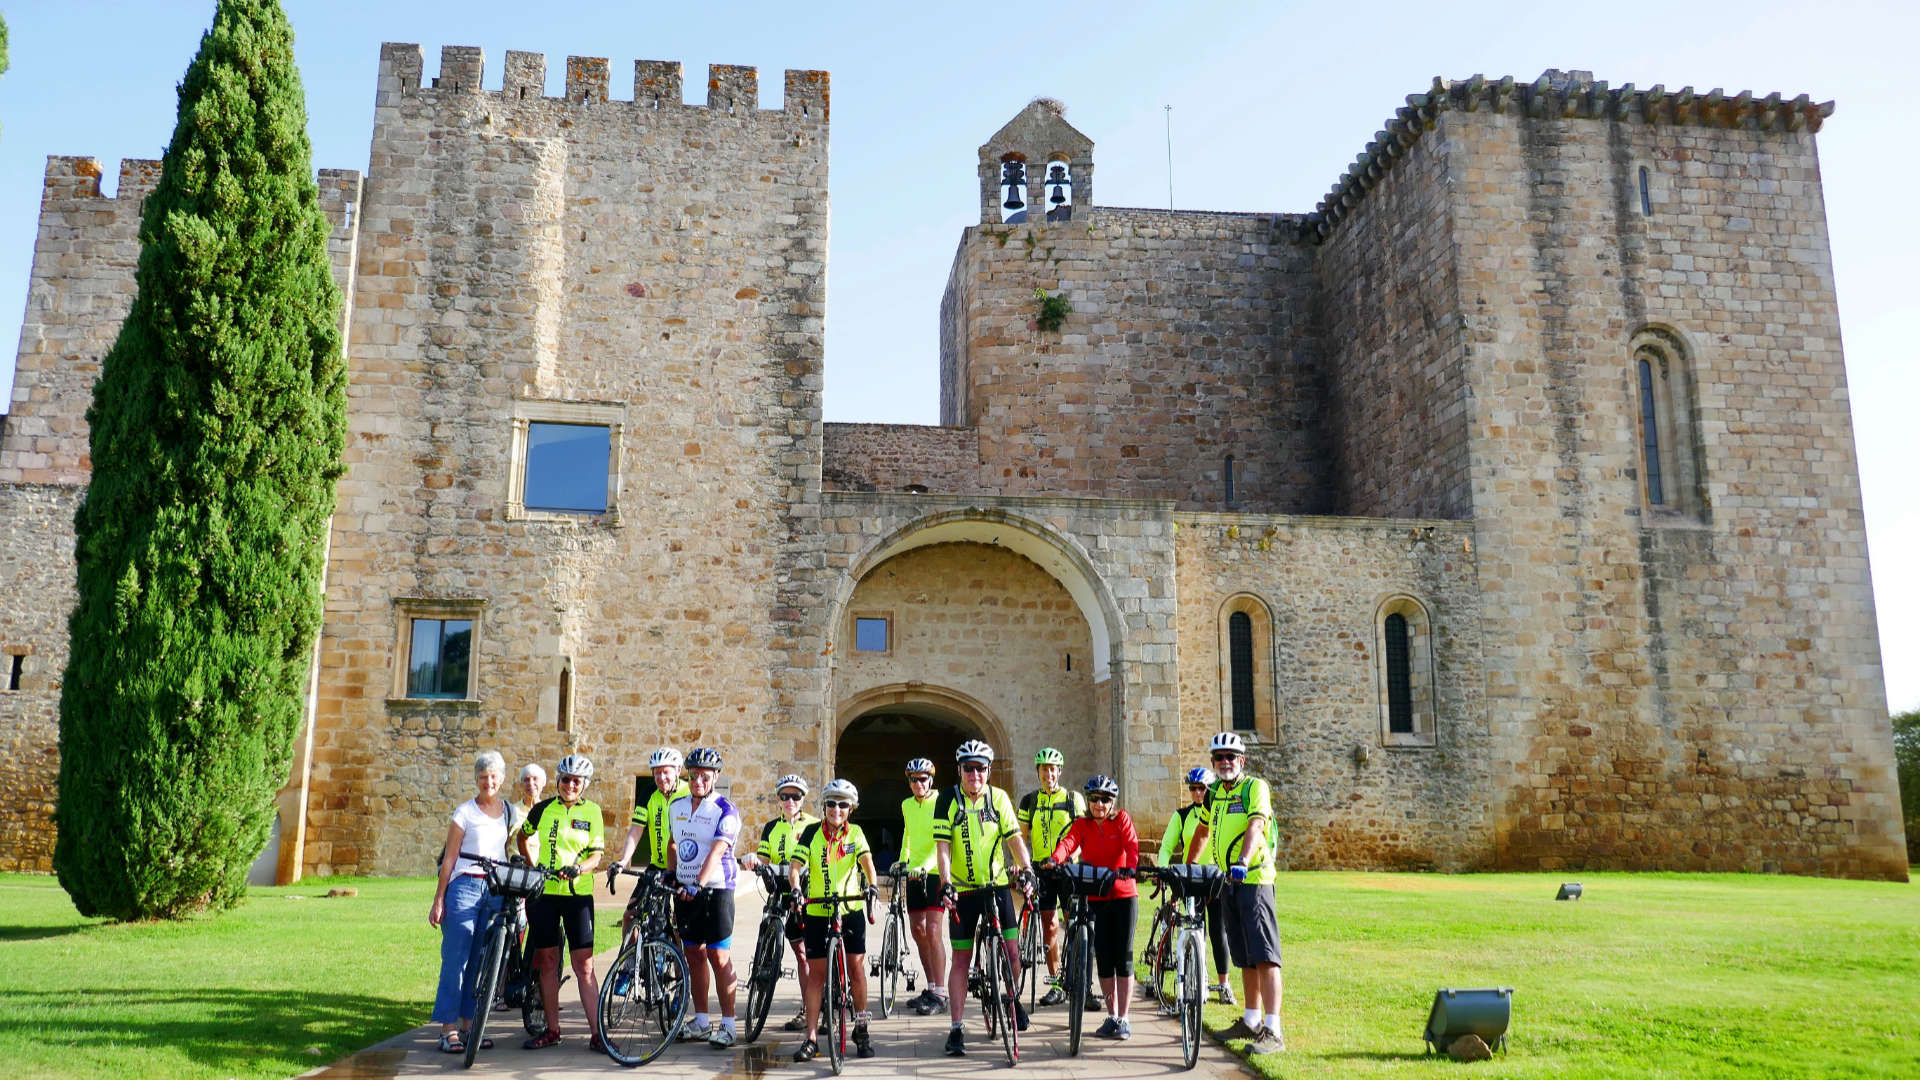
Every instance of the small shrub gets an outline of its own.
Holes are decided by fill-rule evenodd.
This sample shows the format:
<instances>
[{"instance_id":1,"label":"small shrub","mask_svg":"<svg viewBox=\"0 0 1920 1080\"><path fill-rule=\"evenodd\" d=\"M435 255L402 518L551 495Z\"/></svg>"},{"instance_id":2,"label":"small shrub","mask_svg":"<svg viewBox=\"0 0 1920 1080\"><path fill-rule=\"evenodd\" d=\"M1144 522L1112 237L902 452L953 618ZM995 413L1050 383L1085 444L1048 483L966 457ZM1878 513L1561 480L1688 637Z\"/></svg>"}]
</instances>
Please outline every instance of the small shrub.
<instances>
[{"instance_id":1,"label":"small shrub","mask_svg":"<svg viewBox=\"0 0 1920 1080\"><path fill-rule=\"evenodd\" d=\"M1920 863L1920 708L1892 716L1892 723L1897 771L1908 853L1910 863Z\"/></svg>"},{"instance_id":2,"label":"small shrub","mask_svg":"<svg viewBox=\"0 0 1920 1080\"><path fill-rule=\"evenodd\" d=\"M1068 314L1074 309L1064 295L1048 295L1043 288L1036 287L1034 291L1037 307L1035 320L1037 328L1048 333L1059 330Z\"/></svg>"}]
</instances>

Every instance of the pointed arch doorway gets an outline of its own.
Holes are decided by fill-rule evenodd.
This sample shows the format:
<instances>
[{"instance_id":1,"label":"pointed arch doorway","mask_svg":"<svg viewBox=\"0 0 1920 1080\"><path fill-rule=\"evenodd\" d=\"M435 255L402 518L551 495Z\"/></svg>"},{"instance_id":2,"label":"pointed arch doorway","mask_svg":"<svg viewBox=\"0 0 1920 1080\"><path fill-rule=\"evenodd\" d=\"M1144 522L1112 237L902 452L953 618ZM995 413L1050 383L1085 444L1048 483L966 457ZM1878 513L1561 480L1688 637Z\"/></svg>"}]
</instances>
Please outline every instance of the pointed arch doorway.
<instances>
[{"instance_id":1,"label":"pointed arch doorway","mask_svg":"<svg viewBox=\"0 0 1920 1080\"><path fill-rule=\"evenodd\" d=\"M900 804L909 794L904 775L905 762L916 756L934 761L936 789L958 782L953 753L962 742L976 738L1000 748L1008 744L1003 726L984 706L967 695L940 687L911 683L872 688L853 697L840 709L832 775L852 781L861 792L861 802L853 816L875 850L876 865L883 869L896 858L901 838ZM996 759L990 782L1011 790L1012 761L1003 755Z\"/></svg>"}]
</instances>

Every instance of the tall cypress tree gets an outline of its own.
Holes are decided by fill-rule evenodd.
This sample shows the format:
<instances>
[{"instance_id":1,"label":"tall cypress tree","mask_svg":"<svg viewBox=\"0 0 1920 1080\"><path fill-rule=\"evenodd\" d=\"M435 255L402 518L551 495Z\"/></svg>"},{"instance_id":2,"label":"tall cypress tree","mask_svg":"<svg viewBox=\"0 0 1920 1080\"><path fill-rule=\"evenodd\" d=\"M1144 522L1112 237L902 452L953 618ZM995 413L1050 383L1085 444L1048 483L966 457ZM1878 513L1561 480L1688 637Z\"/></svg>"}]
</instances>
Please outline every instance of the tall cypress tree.
<instances>
[{"instance_id":1,"label":"tall cypress tree","mask_svg":"<svg viewBox=\"0 0 1920 1080\"><path fill-rule=\"evenodd\" d=\"M70 619L71 655L63 686L56 870L80 912L123 918L173 917L232 906L244 894L247 869L269 837L275 793L287 778L312 643L320 622L324 547L344 440L345 372L337 325L341 299L331 274L290 27L276 0L218 0L212 23L179 88L179 116L156 187L143 207L136 301L103 365L90 410L93 479L76 517L77 605Z\"/></svg>"}]
</instances>

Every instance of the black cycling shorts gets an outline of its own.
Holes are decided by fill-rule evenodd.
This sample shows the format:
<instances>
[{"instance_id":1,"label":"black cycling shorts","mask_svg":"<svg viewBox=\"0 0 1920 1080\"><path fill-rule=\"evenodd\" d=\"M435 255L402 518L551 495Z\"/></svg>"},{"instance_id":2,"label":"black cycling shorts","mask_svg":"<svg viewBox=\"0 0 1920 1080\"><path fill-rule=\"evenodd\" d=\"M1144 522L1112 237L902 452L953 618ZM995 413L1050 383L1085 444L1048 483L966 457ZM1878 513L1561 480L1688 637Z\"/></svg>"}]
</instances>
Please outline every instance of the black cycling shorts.
<instances>
[{"instance_id":1,"label":"black cycling shorts","mask_svg":"<svg viewBox=\"0 0 1920 1080\"><path fill-rule=\"evenodd\" d=\"M1282 958L1272 886L1239 883L1232 886L1224 899L1225 927L1230 956L1234 966L1245 969L1261 964L1282 965Z\"/></svg>"},{"instance_id":2,"label":"black cycling shorts","mask_svg":"<svg viewBox=\"0 0 1920 1080\"><path fill-rule=\"evenodd\" d=\"M906 883L907 895L906 905L909 912L915 912L942 907L942 882L938 874L927 873L917 878L909 876Z\"/></svg>"},{"instance_id":3,"label":"black cycling shorts","mask_svg":"<svg viewBox=\"0 0 1920 1080\"><path fill-rule=\"evenodd\" d=\"M1136 897L1122 897L1106 900L1090 900L1089 905L1093 918L1092 941L1098 975L1102 979L1132 974L1132 948L1136 917Z\"/></svg>"},{"instance_id":4,"label":"black cycling shorts","mask_svg":"<svg viewBox=\"0 0 1920 1080\"><path fill-rule=\"evenodd\" d=\"M563 928L566 942L570 950L592 950L594 942L594 899L591 895L573 896L554 894L542 894L528 903L529 941L535 949L560 947Z\"/></svg>"},{"instance_id":5,"label":"black cycling shorts","mask_svg":"<svg viewBox=\"0 0 1920 1080\"><path fill-rule=\"evenodd\" d=\"M826 958L830 933L831 916L808 913L804 916L806 952L808 959L818 960ZM863 957L866 952L866 915L864 911L842 913L841 937L847 954L851 957Z\"/></svg>"},{"instance_id":6,"label":"black cycling shorts","mask_svg":"<svg viewBox=\"0 0 1920 1080\"><path fill-rule=\"evenodd\" d=\"M949 917L949 937L955 949L971 949L974 944L974 934L990 900L996 904L1004 938L1009 941L1018 940L1019 925L1015 918L1010 888L1006 886L995 886L960 892L955 910Z\"/></svg>"},{"instance_id":7,"label":"black cycling shorts","mask_svg":"<svg viewBox=\"0 0 1920 1080\"><path fill-rule=\"evenodd\" d=\"M730 949L733 931L734 895L731 889L703 889L690 901L675 895L674 904L676 924L684 944L688 946Z\"/></svg>"}]
</instances>

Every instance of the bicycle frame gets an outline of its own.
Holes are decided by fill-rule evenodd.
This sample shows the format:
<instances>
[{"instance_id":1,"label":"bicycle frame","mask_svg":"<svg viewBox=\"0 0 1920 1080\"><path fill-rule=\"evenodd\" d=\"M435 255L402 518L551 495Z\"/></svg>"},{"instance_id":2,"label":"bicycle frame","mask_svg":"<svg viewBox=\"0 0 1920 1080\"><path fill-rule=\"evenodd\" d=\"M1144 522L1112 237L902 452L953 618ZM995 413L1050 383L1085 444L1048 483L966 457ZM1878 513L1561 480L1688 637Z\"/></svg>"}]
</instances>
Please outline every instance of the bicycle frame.
<instances>
[{"instance_id":1,"label":"bicycle frame","mask_svg":"<svg viewBox=\"0 0 1920 1080\"><path fill-rule=\"evenodd\" d=\"M484 867L489 894L503 899L501 905L489 919L480 937L487 942L475 980L473 1019L466 1035L463 1067L470 1068L484 1036L485 1025L491 1013L501 977L508 964L507 955L520 949L512 930L518 918L517 901L524 895L536 895L551 875L543 868L525 865L522 860L497 860L475 853L461 852L460 857ZM508 873L498 873L503 867Z\"/></svg>"},{"instance_id":2,"label":"bicycle frame","mask_svg":"<svg viewBox=\"0 0 1920 1080\"><path fill-rule=\"evenodd\" d=\"M671 916L671 899L674 889L657 870L621 870L641 879L628 905L629 925L614 963L601 987L599 1034L609 1056L622 1065L637 1066L652 1060L676 1039L688 1016L690 979L680 939Z\"/></svg>"}]
</instances>

